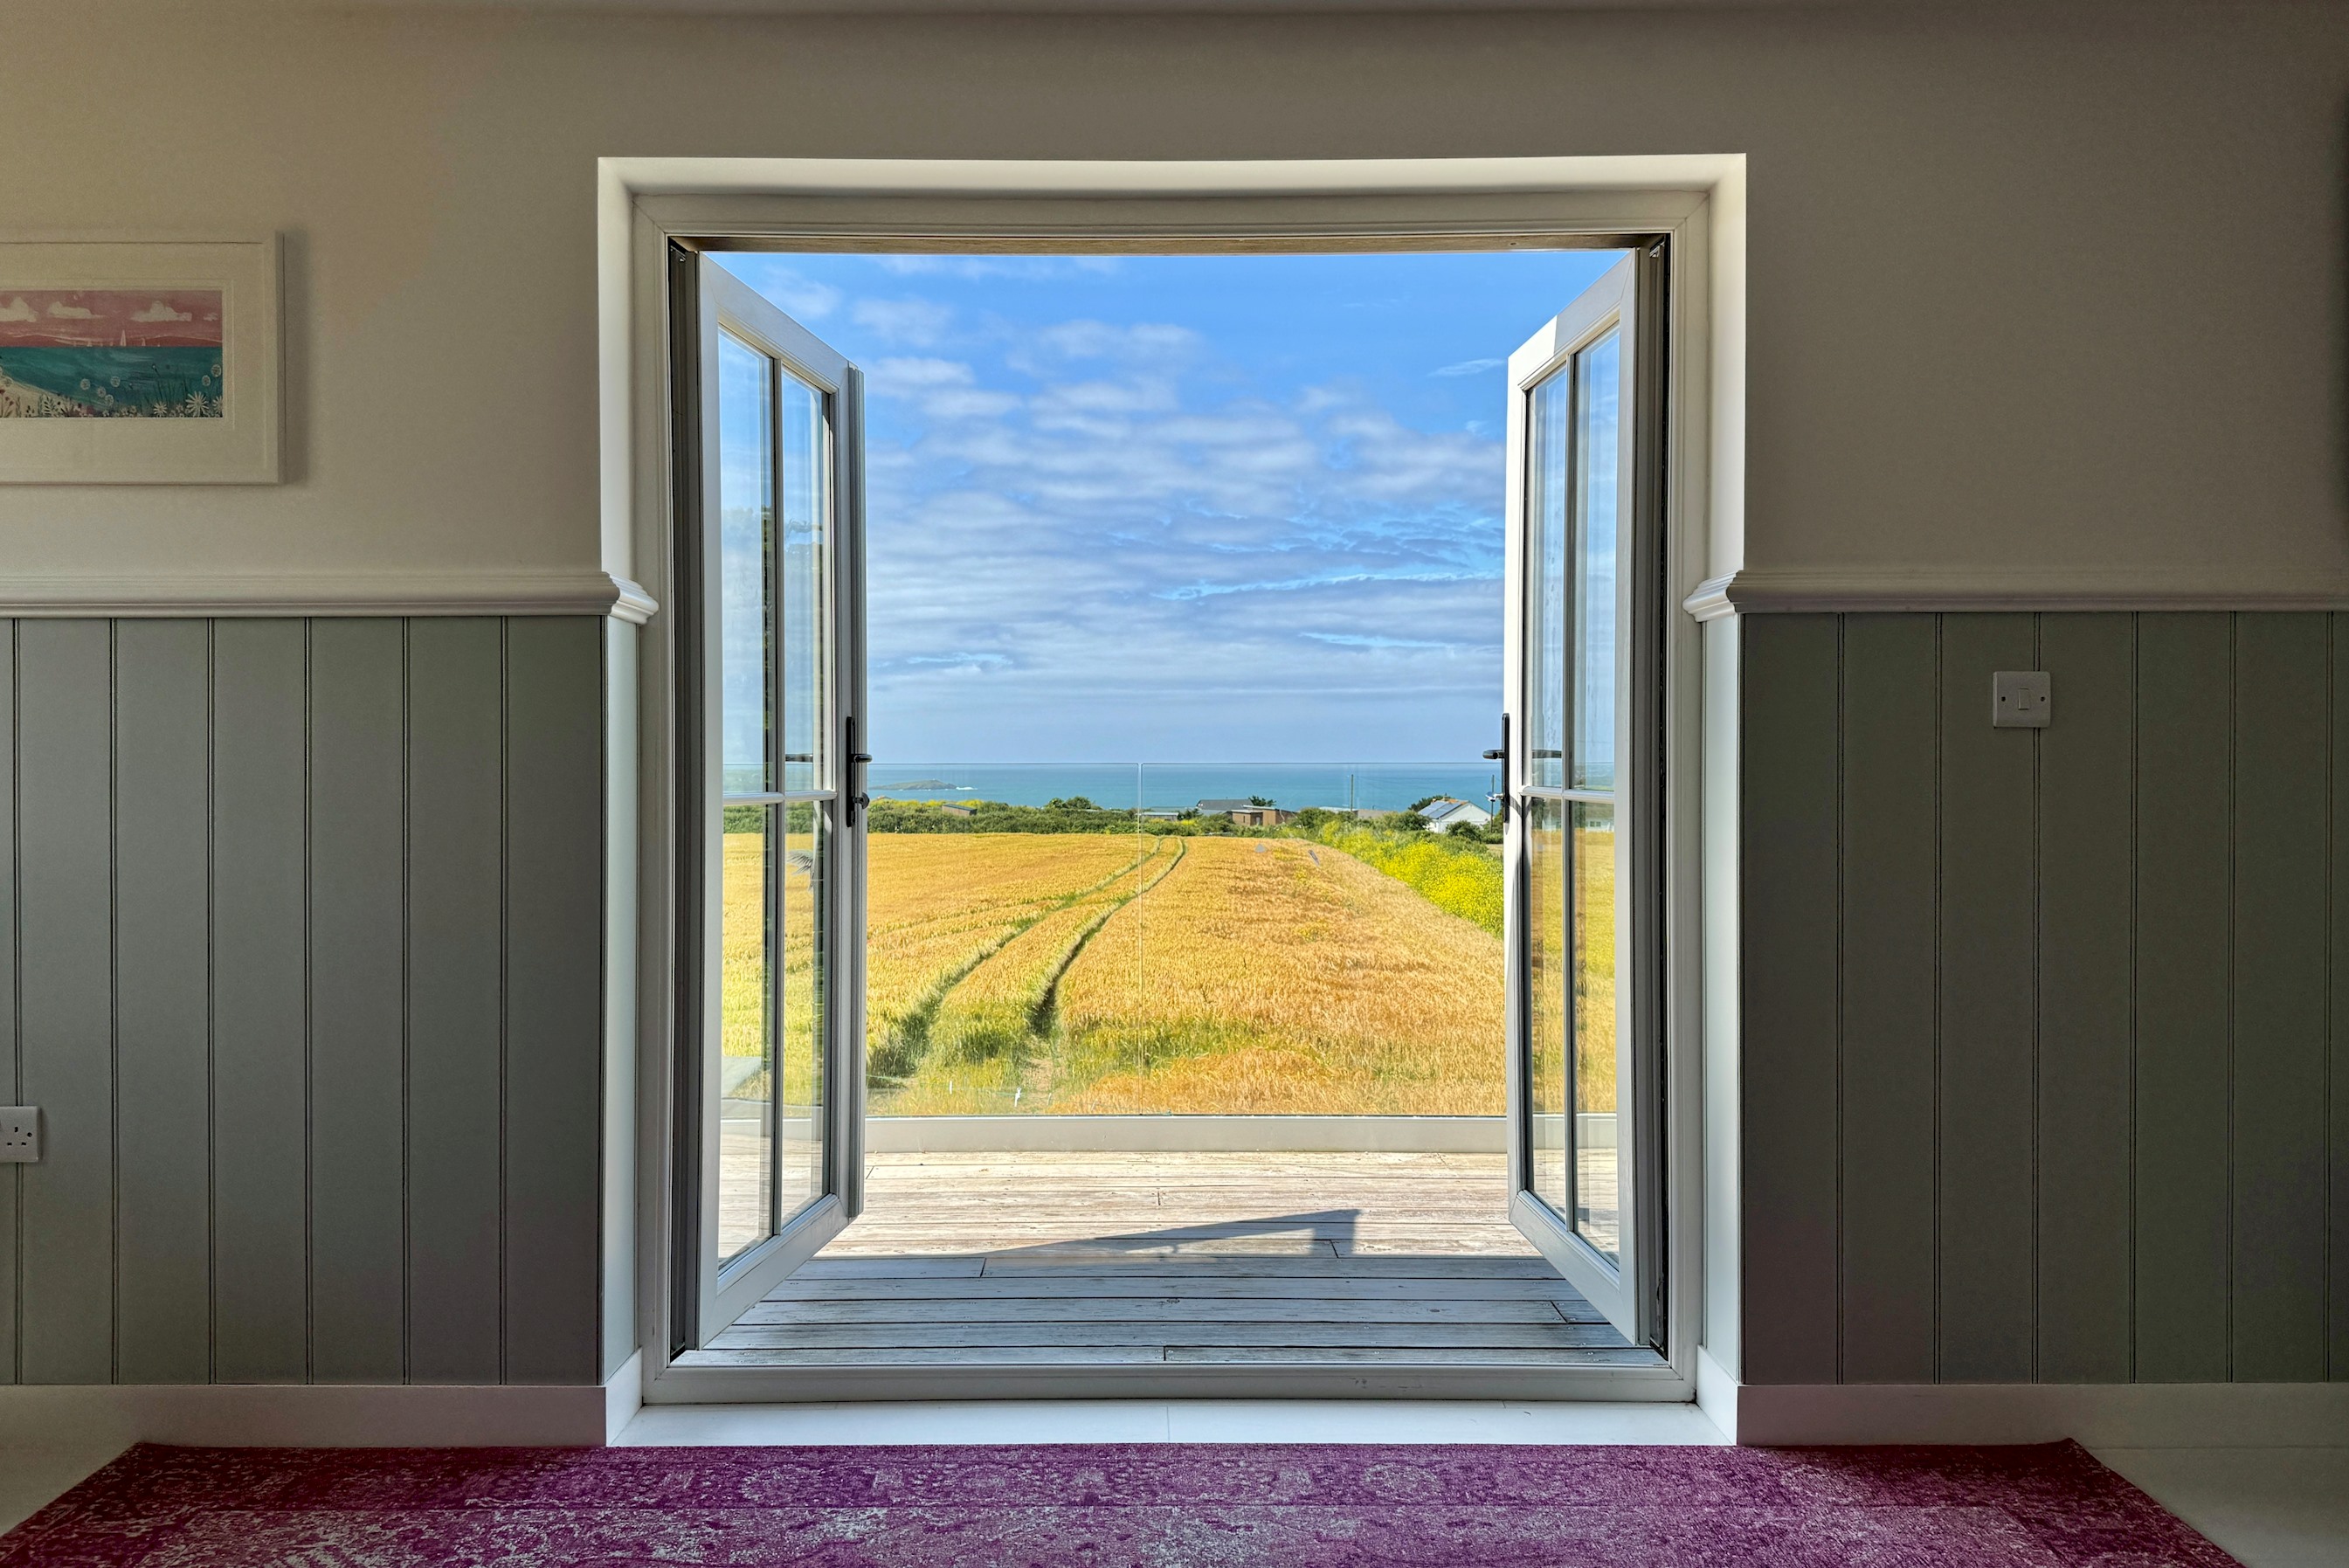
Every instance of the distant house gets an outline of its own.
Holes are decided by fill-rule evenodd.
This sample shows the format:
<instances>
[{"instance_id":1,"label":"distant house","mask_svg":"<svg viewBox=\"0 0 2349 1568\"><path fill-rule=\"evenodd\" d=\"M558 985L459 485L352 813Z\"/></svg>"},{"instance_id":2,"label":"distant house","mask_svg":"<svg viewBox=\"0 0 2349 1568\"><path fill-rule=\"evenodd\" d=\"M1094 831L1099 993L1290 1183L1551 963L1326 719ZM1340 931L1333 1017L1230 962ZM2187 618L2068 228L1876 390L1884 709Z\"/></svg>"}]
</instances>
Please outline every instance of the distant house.
<instances>
[{"instance_id":1,"label":"distant house","mask_svg":"<svg viewBox=\"0 0 2349 1568\"><path fill-rule=\"evenodd\" d=\"M1259 804L1250 799L1201 799L1195 809L1202 816L1226 815L1237 826L1277 826L1292 820L1297 813L1272 805Z\"/></svg>"},{"instance_id":2,"label":"distant house","mask_svg":"<svg viewBox=\"0 0 2349 1568\"><path fill-rule=\"evenodd\" d=\"M1485 809L1456 798L1444 797L1436 799L1420 809L1420 814L1425 818L1427 831L1444 831L1456 823L1464 823L1480 830L1491 820L1492 813Z\"/></svg>"},{"instance_id":3,"label":"distant house","mask_svg":"<svg viewBox=\"0 0 2349 1568\"><path fill-rule=\"evenodd\" d=\"M973 815L973 808L964 804L947 802L936 803L936 809L945 814L961 818L968 818Z\"/></svg>"}]
</instances>

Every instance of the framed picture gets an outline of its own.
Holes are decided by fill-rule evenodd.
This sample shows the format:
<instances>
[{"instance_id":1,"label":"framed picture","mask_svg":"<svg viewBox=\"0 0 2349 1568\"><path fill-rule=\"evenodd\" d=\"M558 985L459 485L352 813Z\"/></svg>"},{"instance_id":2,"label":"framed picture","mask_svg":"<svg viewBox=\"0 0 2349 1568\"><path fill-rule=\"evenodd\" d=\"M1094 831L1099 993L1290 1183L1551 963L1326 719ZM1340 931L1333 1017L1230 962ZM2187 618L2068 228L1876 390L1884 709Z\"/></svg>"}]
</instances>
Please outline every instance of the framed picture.
<instances>
[{"instance_id":1,"label":"framed picture","mask_svg":"<svg viewBox=\"0 0 2349 1568\"><path fill-rule=\"evenodd\" d=\"M280 480L281 387L278 243L274 237L225 242L42 240L0 242L0 483L274 483Z\"/></svg>"}]
</instances>

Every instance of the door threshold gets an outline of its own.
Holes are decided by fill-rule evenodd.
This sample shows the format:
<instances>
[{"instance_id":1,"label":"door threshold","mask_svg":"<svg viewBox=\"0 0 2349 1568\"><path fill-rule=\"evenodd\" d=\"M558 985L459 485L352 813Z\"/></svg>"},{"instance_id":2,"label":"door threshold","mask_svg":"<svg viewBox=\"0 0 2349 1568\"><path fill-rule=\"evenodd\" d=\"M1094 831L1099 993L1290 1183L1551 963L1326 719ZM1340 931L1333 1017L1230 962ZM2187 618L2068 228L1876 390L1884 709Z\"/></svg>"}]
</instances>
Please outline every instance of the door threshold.
<instances>
[{"instance_id":1,"label":"door threshold","mask_svg":"<svg viewBox=\"0 0 2349 1568\"><path fill-rule=\"evenodd\" d=\"M1581 1400L1642 1403L1688 1401L1694 1387L1651 1351L1639 1351L1640 1359L1606 1366L1506 1362L1443 1363L1256 1362L843 1363L784 1367L709 1364L709 1353L687 1353L648 1383L644 1393L647 1405L1089 1399L1216 1399Z\"/></svg>"},{"instance_id":2,"label":"door threshold","mask_svg":"<svg viewBox=\"0 0 2349 1568\"><path fill-rule=\"evenodd\" d=\"M1692 1404L1595 1400L1537 1401L1520 1398L1508 1400L1246 1399L935 1400L884 1403L667 1405L645 1408L614 1440L617 1446L681 1446L1196 1443L1723 1445L1727 1437Z\"/></svg>"}]
</instances>

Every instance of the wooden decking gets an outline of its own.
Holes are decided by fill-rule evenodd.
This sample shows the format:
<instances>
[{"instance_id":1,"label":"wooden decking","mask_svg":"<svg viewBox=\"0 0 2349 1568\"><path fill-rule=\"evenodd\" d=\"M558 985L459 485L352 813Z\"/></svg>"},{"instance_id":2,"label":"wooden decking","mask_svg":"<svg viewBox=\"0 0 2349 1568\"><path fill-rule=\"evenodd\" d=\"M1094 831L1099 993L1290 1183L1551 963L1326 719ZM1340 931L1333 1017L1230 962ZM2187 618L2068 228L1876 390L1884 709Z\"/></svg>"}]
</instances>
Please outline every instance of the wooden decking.
<instances>
[{"instance_id":1,"label":"wooden decking","mask_svg":"<svg viewBox=\"0 0 2349 1568\"><path fill-rule=\"evenodd\" d=\"M1652 1353L1629 1345L1508 1224L1500 1156L1452 1154L932 1154L877 1156L869 1167L867 1212L816 1259L688 1362L699 1366L832 1368L857 1366L1233 1365L1567 1367L1658 1364Z\"/></svg>"}]
</instances>

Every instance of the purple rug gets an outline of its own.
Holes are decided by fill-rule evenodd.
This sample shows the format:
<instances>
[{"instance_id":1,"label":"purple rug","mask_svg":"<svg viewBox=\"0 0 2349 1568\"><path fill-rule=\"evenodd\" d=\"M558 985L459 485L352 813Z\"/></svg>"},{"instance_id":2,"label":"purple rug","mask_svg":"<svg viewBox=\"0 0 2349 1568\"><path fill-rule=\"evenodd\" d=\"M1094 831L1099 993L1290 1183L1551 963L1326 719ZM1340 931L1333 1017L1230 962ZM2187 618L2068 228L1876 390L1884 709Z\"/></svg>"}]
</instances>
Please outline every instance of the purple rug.
<instances>
[{"instance_id":1,"label":"purple rug","mask_svg":"<svg viewBox=\"0 0 2349 1568\"><path fill-rule=\"evenodd\" d=\"M1113 1568L1583 1565L1610 1568L2231 1568L2228 1557L2074 1444L2011 1448L1755 1449L1637 1447L1212 1445L548 1449L315 1450L136 1448L3 1539L0 1568L241 1568L260 1563L301 1568L690 1568L694 1565L806 1564L827 1568Z\"/></svg>"}]
</instances>

